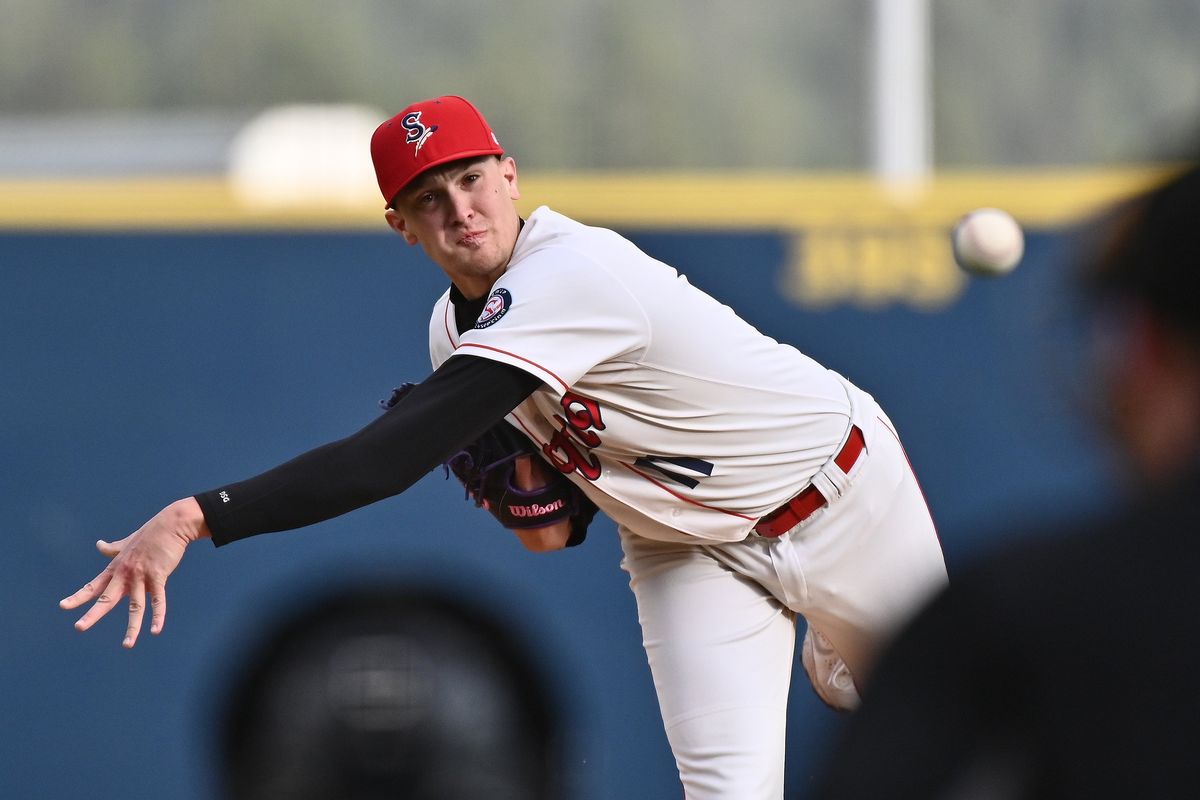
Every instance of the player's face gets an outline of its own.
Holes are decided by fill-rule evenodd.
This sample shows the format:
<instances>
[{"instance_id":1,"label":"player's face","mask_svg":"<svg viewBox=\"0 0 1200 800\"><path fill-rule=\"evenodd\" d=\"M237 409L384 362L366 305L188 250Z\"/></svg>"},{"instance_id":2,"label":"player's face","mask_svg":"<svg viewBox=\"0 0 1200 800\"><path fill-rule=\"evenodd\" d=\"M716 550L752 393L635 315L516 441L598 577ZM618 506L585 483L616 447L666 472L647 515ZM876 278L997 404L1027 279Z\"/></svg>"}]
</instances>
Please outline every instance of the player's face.
<instances>
[{"instance_id":1,"label":"player's face","mask_svg":"<svg viewBox=\"0 0 1200 800\"><path fill-rule=\"evenodd\" d=\"M430 170L407 187L386 215L389 225L413 245L419 244L430 259L441 267L465 296L473 298L485 295L508 266L520 228L519 216L513 201L519 197L515 162L510 158L487 157L482 159L454 162L445 168Z\"/></svg>"}]
</instances>

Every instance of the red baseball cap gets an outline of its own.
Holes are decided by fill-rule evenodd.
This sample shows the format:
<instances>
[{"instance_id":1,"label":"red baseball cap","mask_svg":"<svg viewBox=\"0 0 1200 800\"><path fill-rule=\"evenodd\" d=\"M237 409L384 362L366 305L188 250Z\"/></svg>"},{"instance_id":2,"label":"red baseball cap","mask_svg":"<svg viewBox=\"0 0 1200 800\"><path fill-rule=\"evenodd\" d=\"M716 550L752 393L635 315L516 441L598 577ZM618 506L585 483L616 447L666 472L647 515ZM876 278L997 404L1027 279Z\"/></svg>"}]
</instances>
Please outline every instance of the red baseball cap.
<instances>
[{"instance_id":1,"label":"red baseball cap","mask_svg":"<svg viewBox=\"0 0 1200 800\"><path fill-rule=\"evenodd\" d=\"M444 96L412 104L377 128L371 138L371 153L380 190L386 202L390 203L397 193L421 173L433 167L459 159L490 155L500 155L504 152L491 128L480 112L465 99L455 96Z\"/></svg>"}]
</instances>

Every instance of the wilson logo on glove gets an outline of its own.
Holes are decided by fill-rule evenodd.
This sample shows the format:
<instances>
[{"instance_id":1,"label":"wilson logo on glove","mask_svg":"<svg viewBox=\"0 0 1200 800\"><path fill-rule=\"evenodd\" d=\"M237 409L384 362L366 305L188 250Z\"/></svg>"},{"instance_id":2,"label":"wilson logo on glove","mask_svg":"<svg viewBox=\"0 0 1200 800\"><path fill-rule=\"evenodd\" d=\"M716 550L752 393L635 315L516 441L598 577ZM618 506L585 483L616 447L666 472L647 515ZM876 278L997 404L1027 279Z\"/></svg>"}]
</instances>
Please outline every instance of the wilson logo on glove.
<instances>
[{"instance_id":1,"label":"wilson logo on glove","mask_svg":"<svg viewBox=\"0 0 1200 800\"><path fill-rule=\"evenodd\" d=\"M444 464L448 475L453 474L464 486L468 498L497 518L504 527L511 530L542 527L564 519L571 520L571 534L566 546L576 546L584 540L588 526L598 508L565 476L552 471L547 485L531 490L523 490L514 484L514 466L518 457L540 458L535 445L503 419L473 442L469 443Z\"/></svg>"},{"instance_id":2,"label":"wilson logo on glove","mask_svg":"<svg viewBox=\"0 0 1200 800\"><path fill-rule=\"evenodd\" d=\"M565 501L560 499L548 504L542 504L534 503L527 505L518 505L510 504L508 507L509 514L513 517L518 518L534 518L544 516L561 510L565 508Z\"/></svg>"}]
</instances>

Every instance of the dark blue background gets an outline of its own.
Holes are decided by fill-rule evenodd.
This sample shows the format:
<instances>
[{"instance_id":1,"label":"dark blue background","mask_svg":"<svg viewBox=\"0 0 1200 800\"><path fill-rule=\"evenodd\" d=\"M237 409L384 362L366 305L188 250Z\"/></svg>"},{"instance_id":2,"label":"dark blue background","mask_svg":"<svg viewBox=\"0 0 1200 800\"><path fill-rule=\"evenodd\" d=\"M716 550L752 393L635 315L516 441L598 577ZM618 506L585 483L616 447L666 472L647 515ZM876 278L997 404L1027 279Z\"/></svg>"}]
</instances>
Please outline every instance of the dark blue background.
<instances>
[{"instance_id":1,"label":"dark blue background","mask_svg":"<svg viewBox=\"0 0 1200 800\"><path fill-rule=\"evenodd\" d=\"M321 593L372 582L445 588L502 616L552 677L548 689L569 716L567 779L573 798L679 797L613 528L599 520L583 548L542 556L526 553L436 471L404 495L309 529L251 539L220 550L195 545L171 582L167 629L128 652L119 647L124 615L114 613L88 635L76 634L56 602L103 568L92 541L121 538L172 499L258 472L312 446L345 435L370 420L393 385L428 374L426 335L429 307L445 285L440 272L391 234L331 233L0 234L0 509L6 581L0 654L0 797L146 797L197 800L218 794L217 716L230 682L256 641ZM797 308L776 291L789 237L765 233L634 232L631 237L774 337L789 342L876 394L897 423L939 523L951 570L1035 519L1068 515L1113 489L1105 454L1074 405L1079 363L1065 279L1069 239L1052 231L1032 231L1022 267L1003 280L973 280L956 303L933 313L896 305L868 312L846 305L819 311ZM815 702L797 662L789 743L788 786L801 795L839 718Z\"/></svg>"}]
</instances>

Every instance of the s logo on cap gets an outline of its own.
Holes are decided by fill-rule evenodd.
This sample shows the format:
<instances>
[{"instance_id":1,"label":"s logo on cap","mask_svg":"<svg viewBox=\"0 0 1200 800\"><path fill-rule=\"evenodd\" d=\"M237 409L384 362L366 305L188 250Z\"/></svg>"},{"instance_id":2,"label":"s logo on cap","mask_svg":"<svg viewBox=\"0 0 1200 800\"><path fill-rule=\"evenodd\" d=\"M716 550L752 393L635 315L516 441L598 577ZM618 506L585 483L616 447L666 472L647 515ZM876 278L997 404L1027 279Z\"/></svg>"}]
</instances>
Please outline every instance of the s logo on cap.
<instances>
[{"instance_id":1,"label":"s logo on cap","mask_svg":"<svg viewBox=\"0 0 1200 800\"><path fill-rule=\"evenodd\" d=\"M438 125L427 126L420 121L422 111L413 111L403 117L400 124L407 131L405 140L406 144L415 144L414 156L418 153L431 135L438 130Z\"/></svg>"},{"instance_id":2,"label":"s logo on cap","mask_svg":"<svg viewBox=\"0 0 1200 800\"><path fill-rule=\"evenodd\" d=\"M412 104L379 125L371 138L370 151L381 193L387 202L391 202L398 192L424 171L456 160L491 155L501 156L504 152L490 127L479 111L465 99L457 96L442 96Z\"/></svg>"}]
</instances>

